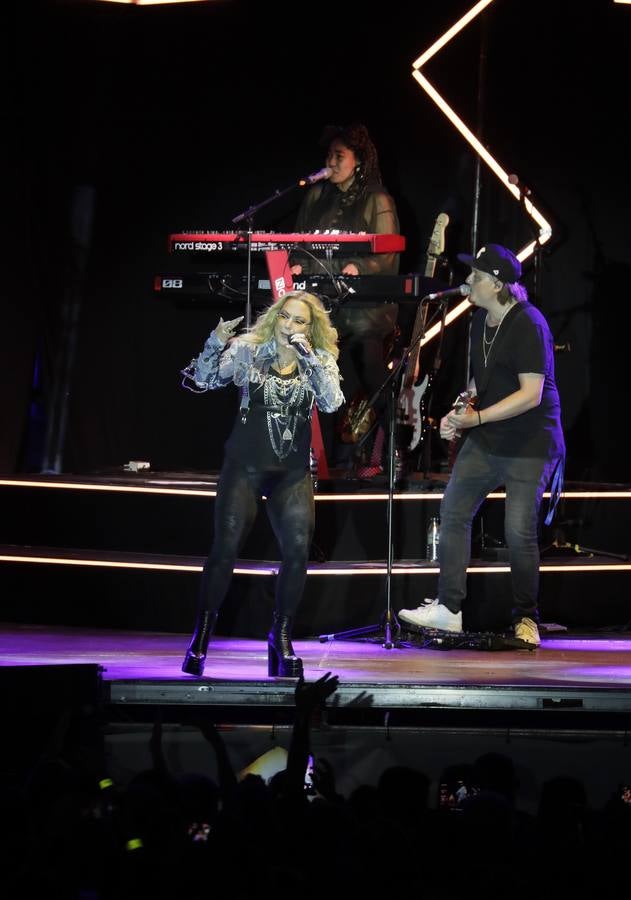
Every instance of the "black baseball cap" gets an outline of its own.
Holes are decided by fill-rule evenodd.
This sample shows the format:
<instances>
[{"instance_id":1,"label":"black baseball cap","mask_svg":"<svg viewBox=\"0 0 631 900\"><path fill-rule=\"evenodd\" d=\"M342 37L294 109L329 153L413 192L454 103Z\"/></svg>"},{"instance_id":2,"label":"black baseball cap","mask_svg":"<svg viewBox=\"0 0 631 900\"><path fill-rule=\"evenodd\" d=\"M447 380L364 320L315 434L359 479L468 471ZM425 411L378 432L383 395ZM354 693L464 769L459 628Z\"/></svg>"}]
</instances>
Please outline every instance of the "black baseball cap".
<instances>
[{"instance_id":1,"label":"black baseball cap","mask_svg":"<svg viewBox=\"0 0 631 900\"><path fill-rule=\"evenodd\" d=\"M521 263L510 250L498 244L489 243L479 249L475 257L464 254L458 254L457 258L463 263L493 276L502 282L514 283L521 278L522 270Z\"/></svg>"}]
</instances>

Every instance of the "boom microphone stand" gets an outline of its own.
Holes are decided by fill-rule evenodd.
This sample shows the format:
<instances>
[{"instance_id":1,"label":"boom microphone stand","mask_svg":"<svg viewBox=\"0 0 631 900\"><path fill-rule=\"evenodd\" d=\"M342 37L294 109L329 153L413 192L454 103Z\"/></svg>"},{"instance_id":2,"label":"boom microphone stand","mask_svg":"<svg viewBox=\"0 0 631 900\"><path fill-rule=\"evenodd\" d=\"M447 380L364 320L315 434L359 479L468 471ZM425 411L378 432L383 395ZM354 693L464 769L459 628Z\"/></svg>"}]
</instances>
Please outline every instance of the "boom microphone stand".
<instances>
[{"instance_id":1,"label":"boom microphone stand","mask_svg":"<svg viewBox=\"0 0 631 900\"><path fill-rule=\"evenodd\" d=\"M298 187L305 187L330 177L331 169L326 167L301 179L297 182L282 190L277 189L269 197L238 214L231 220L231 224L237 225L247 221L247 283L245 324L248 329L251 323L251 281L252 259L252 231L254 217L258 211Z\"/></svg>"},{"instance_id":2,"label":"boom microphone stand","mask_svg":"<svg viewBox=\"0 0 631 900\"><path fill-rule=\"evenodd\" d=\"M246 268L247 272L246 289L245 327L249 330L251 323L251 284L252 262L252 243L253 225L254 217L258 211L277 199L283 196L296 187L293 183L291 186L281 191L277 190L266 199L255 205L250 206L249 208L235 216L231 221L235 225L245 222L247 223L247 243Z\"/></svg>"},{"instance_id":3,"label":"boom microphone stand","mask_svg":"<svg viewBox=\"0 0 631 900\"><path fill-rule=\"evenodd\" d=\"M387 557L385 591L385 610L379 623L319 636L320 643L336 640L345 640L355 638L363 638L376 632L382 632L381 645L386 649L400 648L400 624L392 608L391 597L391 583L393 559L392 517L395 476L395 435L396 405L402 377L411 352L424 337L427 325L420 330L417 337L405 351L396 366L389 372L384 381L367 404L366 408L372 407L380 395L388 389L388 487L387 510ZM422 303L433 297L429 295L421 300Z\"/></svg>"}]
</instances>

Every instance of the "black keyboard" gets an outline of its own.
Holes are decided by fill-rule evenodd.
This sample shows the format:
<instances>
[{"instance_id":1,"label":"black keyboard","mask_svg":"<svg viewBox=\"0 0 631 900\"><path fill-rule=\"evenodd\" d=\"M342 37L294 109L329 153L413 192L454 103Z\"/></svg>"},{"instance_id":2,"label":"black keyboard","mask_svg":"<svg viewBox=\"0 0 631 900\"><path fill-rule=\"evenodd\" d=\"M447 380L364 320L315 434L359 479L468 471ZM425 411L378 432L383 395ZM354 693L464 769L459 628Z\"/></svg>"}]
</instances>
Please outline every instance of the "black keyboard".
<instances>
[{"instance_id":1,"label":"black keyboard","mask_svg":"<svg viewBox=\"0 0 631 900\"><path fill-rule=\"evenodd\" d=\"M384 302L417 301L430 293L446 289L448 285L439 280L415 273L401 275L360 275L356 276L336 275L294 276L294 289L316 293L338 303L351 304L355 300L369 299ZM158 275L154 276L154 292L161 296L207 299L214 297L219 302L245 302L247 293L247 276L213 272L199 273ZM269 278L251 275L251 294L268 298L271 294Z\"/></svg>"}]
</instances>

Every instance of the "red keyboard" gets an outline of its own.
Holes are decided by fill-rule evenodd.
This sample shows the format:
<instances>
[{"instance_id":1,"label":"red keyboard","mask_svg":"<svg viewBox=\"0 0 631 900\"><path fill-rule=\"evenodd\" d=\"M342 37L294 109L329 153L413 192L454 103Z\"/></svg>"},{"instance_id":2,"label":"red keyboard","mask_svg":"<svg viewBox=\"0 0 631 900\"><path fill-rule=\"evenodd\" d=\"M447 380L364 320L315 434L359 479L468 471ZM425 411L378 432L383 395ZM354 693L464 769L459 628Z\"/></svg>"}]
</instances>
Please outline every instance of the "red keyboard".
<instances>
[{"instance_id":1,"label":"red keyboard","mask_svg":"<svg viewBox=\"0 0 631 900\"><path fill-rule=\"evenodd\" d=\"M337 254L351 255L355 253L392 253L405 251L405 237L397 234L376 234L357 232L292 233L258 232L251 235L252 252L266 252L280 250L292 250L299 244L312 253L324 253L328 251ZM248 232L185 232L169 235L168 244L170 253L208 253L212 254L248 250Z\"/></svg>"}]
</instances>

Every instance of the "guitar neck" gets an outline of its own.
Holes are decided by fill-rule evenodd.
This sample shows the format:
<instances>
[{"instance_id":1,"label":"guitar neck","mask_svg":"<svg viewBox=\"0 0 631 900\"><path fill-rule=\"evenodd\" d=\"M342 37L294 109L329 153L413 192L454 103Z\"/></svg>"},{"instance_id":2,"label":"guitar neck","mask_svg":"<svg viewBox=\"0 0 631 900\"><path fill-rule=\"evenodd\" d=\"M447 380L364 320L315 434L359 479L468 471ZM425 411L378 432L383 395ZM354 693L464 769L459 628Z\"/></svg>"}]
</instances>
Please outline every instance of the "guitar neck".
<instances>
[{"instance_id":1,"label":"guitar neck","mask_svg":"<svg viewBox=\"0 0 631 900\"><path fill-rule=\"evenodd\" d=\"M425 325L425 319L427 311L427 304L419 304L415 318L411 339L412 350L409 356L407 365L405 381L405 386L410 387L414 384L416 376L417 365L420 353L420 337Z\"/></svg>"},{"instance_id":2,"label":"guitar neck","mask_svg":"<svg viewBox=\"0 0 631 900\"><path fill-rule=\"evenodd\" d=\"M407 389L414 385L418 372L418 365L420 353L420 336L424 330L427 311L427 306L421 303L417 309L410 344L412 348L408 361L404 381L404 385ZM447 213L440 213L436 219L427 250L425 273L425 277L433 278L435 274L437 256L441 253L444 247L444 232L449 220Z\"/></svg>"},{"instance_id":3,"label":"guitar neck","mask_svg":"<svg viewBox=\"0 0 631 900\"><path fill-rule=\"evenodd\" d=\"M419 303L412 331L411 342L412 350L410 354L407 366L407 372L405 380L405 386L409 388L414 384L420 352L420 336L424 328L427 311L427 306ZM427 277L433 277L435 268L435 259L432 254L428 253L426 266L424 275Z\"/></svg>"},{"instance_id":4,"label":"guitar neck","mask_svg":"<svg viewBox=\"0 0 631 900\"><path fill-rule=\"evenodd\" d=\"M436 265L436 258L434 254L428 251L425 269L425 276L430 277L434 277Z\"/></svg>"}]
</instances>

